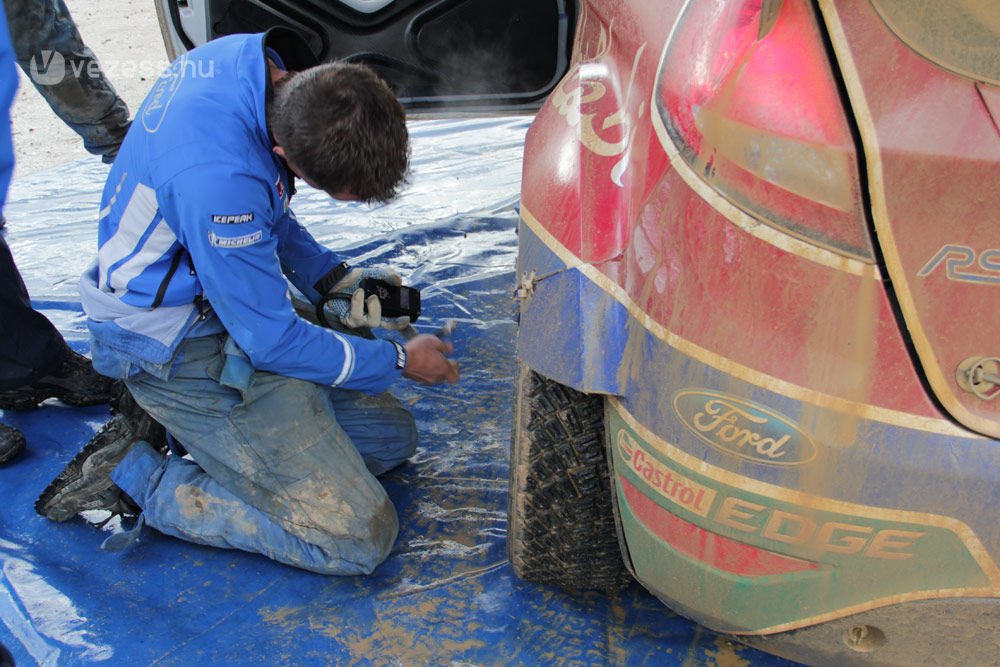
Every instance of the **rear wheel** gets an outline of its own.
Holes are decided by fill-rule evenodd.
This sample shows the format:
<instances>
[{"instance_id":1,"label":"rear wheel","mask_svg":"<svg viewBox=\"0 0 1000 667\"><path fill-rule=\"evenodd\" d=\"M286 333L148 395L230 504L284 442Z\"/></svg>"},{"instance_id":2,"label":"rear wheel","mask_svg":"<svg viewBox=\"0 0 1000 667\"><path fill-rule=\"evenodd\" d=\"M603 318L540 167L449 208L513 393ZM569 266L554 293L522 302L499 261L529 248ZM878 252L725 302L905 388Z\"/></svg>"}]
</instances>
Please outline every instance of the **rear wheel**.
<instances>
[{"instance_id":1,"label":"rear wheel","mask_svg":"<svg viewBox=\"0 0 1000 667\"><path fill-rule=\"evenodd\" d=\"M525 366L519 365L516 383L509 491L509 519L508 552L516 574L526 580L559 586L570 591L589 590L617 591L630 580L620 553L612 504L609 469L604 444L603 397L582 393L541 376Z\"/></svg>"}]
</instances>

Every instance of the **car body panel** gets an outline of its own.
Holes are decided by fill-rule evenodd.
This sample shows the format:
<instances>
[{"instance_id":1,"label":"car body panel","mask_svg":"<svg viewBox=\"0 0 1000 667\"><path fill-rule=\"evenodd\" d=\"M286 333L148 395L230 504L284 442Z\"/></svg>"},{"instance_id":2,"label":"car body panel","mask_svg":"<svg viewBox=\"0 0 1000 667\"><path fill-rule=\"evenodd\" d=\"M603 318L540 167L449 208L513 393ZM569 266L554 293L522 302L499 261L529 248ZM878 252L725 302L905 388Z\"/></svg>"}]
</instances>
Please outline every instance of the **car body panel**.
<instances>
[{"instance_id":1,"label":"car body panel","mask_svg":"<svg viewBox=\"0 0 1000 667\"><path fill-rule=\"evenodd\" d=\"M898 40L869 3L823 3L824 9L867 153L873 217L889 272L912 340L936 397L955 419L980 432L1000 438L1000 402L996 385L983 387L986 397L960 385L960 368L968 359L985 358L988 371L996 374L1000 351L996 329L996 310L987 305L1000 297L1000 257L996 231L1000 223L1000 129L983 95L995 100L996 87L959 77L933 64ZM891 63L893 77L887 82L884 71Z\"/></svg>"},{"instance_id":2,"label":"car body panel","mask_svg":"<svg viewBox=\"0 0 1000 667\"><path fill-rule=\"evenodd\" d=\"M884 605L920 599L1000 596L1000 573L996 565L1000 536L990 509L999 500L994 475L1000 460L997 443L939 420L920 420L904 413L874 412L862 417L806 402L809 394L784 395L710 365L677 340L663 340L662 329L644 327L621 300L621 291L591 266L583 265L556 273L565 283L538 280L522 314L522 333L517 345L519 357L548 371L578 351L579 323L602 317L630 333L630 363L643 371L626 376L622 398L610 398L609 431L627 551L637 578L673 608L716 630L741 633L786 631ZM658 533L665 525L665 511L713 539L726 538L815 565L816 571L769 578L741 578L670 546L678 532ZM519 243L535 250L545 244L522 219ZM729 439L725 428L752 428L760 437L749 443ZM830 439L816 424L838 425L838 436L850 432L850 441ZM566 308L566 283L579 288ZM899 459L898 443L906 443L906 465ZM529 319L541 316L549 323L544 330ZM680 495L685 487L691 488L687 509ZM615 336L607 337L610 358L614 356ZM585 313L576 318L567 316L578 305Z\"/></svg>"},{"instance_id":3,"label":"car body panel","mask_svg":"<svg viewBox=\"0 0 1000 667\"><path fill-rule=\"evenodd\" d=\"M655 110L651 115L640 91L652 91L659 56L639 43L599 51L599 59L582 55L534 121L528 137L521 204L571 256L594 266L626 290L635 308L689 343L710 351L726 350L724 362L760 373L762 381L817 389L832 400L910 412L932 419L942 415L926 394L908 356L876 267L781 234L746 214L699 181L678 157ZM609 27L618 16L602 22L585 12L577 49L592 30L594 44L618 43ZM621 143L621 154L612 155L594 149L593 134L586 127L605 127L601 145ZM586 73L600 73L615 85L581 78ZM811 332L810 347L797 345L803 331ZM756 317L762 307L775 316ZM631 80L631 94L618 89ZM868 373L870 363L879 364L878 372ZM836 307L820 307L832 299Z\"/></svg>"},{"instance_id":4,"label":"car body panel","mask_svg":"<svg viewBox=\"0 0 1000 667\"><path fill-rule=\"evenodd\" d=\"M525 147L518 269L521 316L517 356L542 374L582 391L608 394L609 440L626 555L638 580L677 610L715 629L738 633L779 633L870 610L925 599L980 600L1000 597L1000 532L993 511L1000 499L998 442L954 422L927 387L924 369L910 352L911 329L902 326L890 278L878 262L752 214L713 184L707 158L686 159L670 134L660 85L670 31L688 3L636 2L625 4L589 3L583 5L572 67L533 122ZM706 544L726 546L729 567L751 567L747 572L721 569ZM845 100L839 110L849 127L854 119ZM837 72L830 72L826 84L837 87ZM783 10L808 5L785 0ZM770 575L751 568L766 562ZM768 92L781 98L781 83Z\"/></svg>"},{"instance_id":5,"label":"car body panel","mask_svg":"<svg viewBox=\"0 0 1000 667\"><path fill-rule=\"evenodd\" d=\"M970 527L949 517L846 503L760 482L708 464L659 439L641 427L618 402L612 401L609 412L622 519L631 538L629 552L637 572L644 573L673 608L696 611L706 624L731 633L772 633L809 625L888 604L927 598L988 596L1000 592L1000 572ZM760 559L779 555L799 561L800 565L755 567ZM748 544L760 548L744 553L735 546ZM691 504L683 503L687 490Z\"/></svg>"}]
</instances>

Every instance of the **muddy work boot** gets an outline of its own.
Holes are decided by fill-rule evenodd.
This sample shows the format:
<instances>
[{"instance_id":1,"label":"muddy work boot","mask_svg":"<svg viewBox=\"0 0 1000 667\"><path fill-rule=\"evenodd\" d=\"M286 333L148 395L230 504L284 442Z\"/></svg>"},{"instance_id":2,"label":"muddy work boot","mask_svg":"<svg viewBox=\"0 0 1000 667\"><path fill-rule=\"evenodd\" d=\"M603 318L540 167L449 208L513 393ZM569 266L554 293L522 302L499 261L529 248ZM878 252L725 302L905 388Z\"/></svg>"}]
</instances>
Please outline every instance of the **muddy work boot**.
<instances>
[{"instance_id":1,"label":"muddy work boot","mask_svg":"<svg viewBox=\"0 0 1000 667\"><path fill-rule=\"evenodd\" d=\"M21 452L25 445L25 437L18 429L4 424L0 424L0 465L4 464L15 457Z\"/></svg>"},{"instance_id":2,"label":"muddy work boot","mask_svg":"<svg viewBox=\"0 0 1000 667\"><path fill-rule=\"evenodd\" d=\"M107 510L113 513L138 513L137 505L110 479L110 474L136 442L144 441L163 454L167 449L165 429L136 404L126 389L112 403L112 419L104 425L42 493L35 504L36 513L53 521L63 522L86 510Z\"/></svg>"},{"instance_id":3,"label":"muddy work boot","mask_svg":"<svg viewBox=\"0 0 1000 667\"><path fill-rule=\"evenodd\" d=\"M67 347L64 358L54 371L31 384L10 390L0 391L0 409L21 411L35 409L48 398L56 398L67 404L77 406L90 406L108 402L114 381L94 371L88 358Z\"/></svg>"}]
</instances>

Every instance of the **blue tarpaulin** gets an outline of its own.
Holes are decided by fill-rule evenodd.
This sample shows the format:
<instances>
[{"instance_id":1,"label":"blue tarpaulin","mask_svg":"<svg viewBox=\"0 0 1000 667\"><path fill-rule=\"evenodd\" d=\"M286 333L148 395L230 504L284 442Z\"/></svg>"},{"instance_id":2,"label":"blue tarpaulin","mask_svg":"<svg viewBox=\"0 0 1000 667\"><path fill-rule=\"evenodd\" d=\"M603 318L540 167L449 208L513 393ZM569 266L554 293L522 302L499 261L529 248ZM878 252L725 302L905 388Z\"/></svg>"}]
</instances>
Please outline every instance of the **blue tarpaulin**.
<instances>
[{"instance_id":1,"label":"blue tarpaulin","mask_svg":"<svg viewBox=\"0 0 1000 667\"><path fill-rule=\"evenodd\" d=\"M636 584L612 599L598 594L575 596L517 579L505 555L507 482L516 328L513 295L517 213L523 141L530 119L509 117L412 122L413 157L410 184L394 203L376 207L334 201L305 187L293 198L293 209L318 240L365 265L390 264L422 292L421 330L432 331L448 319L458 320L454 346L464 375L458 385L427 388L403 380L392 389L416 415L422 443L411 461L381 478L400 515L401 531L391 556L371 577L324 577L279 564L257 555L198 546L146 530L132 548L116 555L99 549L114 524L100 531L80 519L57 525L34 514L33 500L108 418L108 407L73 408L52 400L36 412L3 413L2 420L24 431L29 447L19 459L0 469L0 639L19 664L200 665L495 665L499 664L754 665L791 664L736 644L675 615ZM88 159L15 180L6 211L8 241L36 306L48 315L75 348L86 353L89 346L77 291L77 278L95 255L98 205L107 167Z\"/></svg>"}]
</instances>

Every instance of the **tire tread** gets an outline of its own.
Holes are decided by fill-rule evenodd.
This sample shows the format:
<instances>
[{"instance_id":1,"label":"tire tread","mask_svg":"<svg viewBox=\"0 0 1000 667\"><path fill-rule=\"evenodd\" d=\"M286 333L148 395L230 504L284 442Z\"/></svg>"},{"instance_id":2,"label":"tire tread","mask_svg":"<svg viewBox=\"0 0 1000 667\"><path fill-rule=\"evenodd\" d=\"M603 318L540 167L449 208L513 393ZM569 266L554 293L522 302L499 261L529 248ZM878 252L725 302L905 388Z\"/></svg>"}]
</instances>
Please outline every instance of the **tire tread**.
<instances>
[{"instance_id":1,"label":"tire tread","mask_svg":"<svg viewBox=\"0 0 1000 667\"><path fill-rule=\"evenodd\" d=\"M548 379L527 368L519 369L515 401L515 422L513 431L508 550L516 573L525 580L555 585L573 592L587 590L618 591L630 580L619 547L612 504L610 476L605 447L603 397L585 394Z\"/></svg>"}]
</instances>

